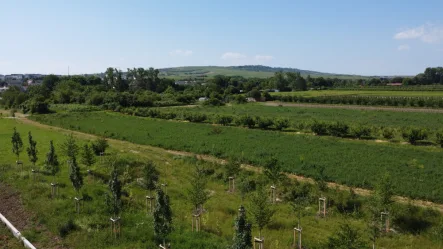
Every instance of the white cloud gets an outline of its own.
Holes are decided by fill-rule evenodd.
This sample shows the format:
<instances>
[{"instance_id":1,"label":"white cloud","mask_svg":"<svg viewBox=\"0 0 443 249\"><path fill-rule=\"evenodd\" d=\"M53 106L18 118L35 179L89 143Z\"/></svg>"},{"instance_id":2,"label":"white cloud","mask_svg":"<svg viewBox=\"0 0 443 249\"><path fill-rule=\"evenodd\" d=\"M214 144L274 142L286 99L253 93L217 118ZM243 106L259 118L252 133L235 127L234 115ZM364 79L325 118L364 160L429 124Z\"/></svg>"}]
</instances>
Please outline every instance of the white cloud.
<instances>
[{"instance_id":1,"label":"white cloud","mask_svg":"<svg viewBox=\"0 0 443 249\"><path fill-rule=\"evenodd\" d=\"M407 29L395 34L394 39L402 40L405 39L419 39L423 42L428 43L437 43L443 41L443 26L436 25L431 23L427 23L427 24L419 26L419 27Z\"/></svg>"},{"instance_id":2,"label":"white cloud","mask_svg":"<svg viewBox=\"0 0 443 249\"><path fill-rule=\"evenodd\" d=\"M232 52L228 52L224 53L221 57L221 59L226 60L234 60L243 59L247 57L246 55L240 53Z\"/></svg>"},{"instance_id":3,"label":"white cloud","mask_svg":"<svg viewBox=\"0 0 443 249\"><path fill-rule=\"evenodd\" d=\"M410 50L410 46L406 44L402 44L404 45L399 45L397 49L400 51L403 51Z\"/></svg>"},{"instance_id":4,"label":"white cloud","mask_svg":"<svg viewBox=\"0 0 443 249\"><path fill-rule=\"evenodd\" d=\"M169 55L172 56L191 56L193 53L193 51L189 50L184 50L179 49L169 52Z\"/></svg>"},{"instance_id":5,"label":"white cloud","mask_svg":"<svg viewBox=\"0 0 443 249\"><path fill-rule=\"evenodd\" d=\"M256 55L255 58L256 60L261 61L266 61L273 60L274 58L273 56L269 55Z\"/></svg>"}]
</instances>

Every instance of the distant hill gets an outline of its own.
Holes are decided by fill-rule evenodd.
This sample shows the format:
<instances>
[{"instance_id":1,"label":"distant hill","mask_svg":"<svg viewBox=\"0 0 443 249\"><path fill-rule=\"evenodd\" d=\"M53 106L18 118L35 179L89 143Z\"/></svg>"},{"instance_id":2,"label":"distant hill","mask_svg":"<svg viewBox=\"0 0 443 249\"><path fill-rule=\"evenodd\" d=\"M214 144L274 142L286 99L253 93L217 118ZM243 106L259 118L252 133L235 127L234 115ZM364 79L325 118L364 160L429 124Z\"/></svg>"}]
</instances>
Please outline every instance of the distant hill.
<instances>
[{"instance_id":1,"label":"distant hill","mask_svg":"<svg viewBox=\"0 0 443 249\"><path fill-rule=\"evenodd\" d=\"M213 66L192 66L182 67L166 68L160 69L160 76L165 77L177 79L190 78L201 78L212 77L216 75L235 76L240 76L248 78L256 77L259 78L265 78L273 76L275 72L283 71L284 72L298 72L304 76L310 75L313 77L322 77L353 78L364 78L364 76L353 75L337 74L306 70L291 68L272 67L259 65L245 65L243 66L231 66L227 67Z\"/></svg>"}]
</instances>

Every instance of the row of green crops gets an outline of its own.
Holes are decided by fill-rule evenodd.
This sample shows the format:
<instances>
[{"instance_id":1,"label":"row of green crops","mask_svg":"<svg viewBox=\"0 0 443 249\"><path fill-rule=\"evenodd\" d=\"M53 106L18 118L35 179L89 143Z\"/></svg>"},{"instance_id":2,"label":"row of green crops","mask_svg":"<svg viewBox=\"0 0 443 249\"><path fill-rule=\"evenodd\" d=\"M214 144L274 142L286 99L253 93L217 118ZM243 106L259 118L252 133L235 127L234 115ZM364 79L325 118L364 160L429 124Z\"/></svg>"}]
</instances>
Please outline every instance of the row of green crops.
<instances>
[{"instance_id":1,"label":"row of green crops","mask_svg":"<svg viewBox=\"0 0 443 249\"><path fill-rule=\"evenodd\" d=\"M48 124L128 141L136 143L161 147L167 149L180 150L203 154L210 154L224 158L233 157L248 163L260 165L271 156L277 157L285 171L311 177L318 178L323 168L327 180L349 185L370 188L382 173L388 171L393 179L393 190L396 194L435 201L443 202L443 192L441 164L443 160L443 154L439 148L419 147L391 144L383 144L371 142L345 140L332 137L321 137L309 135L294 135L271 131L244 129L233 127L211 126L204 124L177 122L128 116L116 113L94 112L96 113L75 113L32 116L34 120Z\"/></svg>"},{"instance_id":2,"label":"row of green crops","mask_svg":"<svg viewBox=\"0 0 443 249\"><path fill-rule=\"evenodd\" d=\"M332 104L358 105L379 106L391 106L414 107L442 108L443 108L443 97L410 97L388 96L352 96L354 95L346 96L323 96L309 97L285 95L284 96L278 95L274 95L272 99L284 102L307 103Z\"/></svg>"},{"instance_id":3,"label":"row of green crops","mask_svg":"<svg viewBox=\"0 0 443 249\"><path fill-rule=\"evenodd\" d=\"M184 109L172 108L168 109L138 108L126 108L120 110L120 112L131 115L144 117L157 118L169 120L184 120L196 123L211 123L226 126L239 126L251 128L257 128L266 130L270 129L291 131L312 132L319 135L329 135L337 137L355 138L362 139L370 139L379 138L398 141L397 138L401 137L406 141L416 145L416 141L425 140L427 141L419 143L430 145L434 144L443 145L443 131L432 132L428 129L405 127L393 128L376 125L364 125L349 121L346 122L342 121L329 122L313 120L301 121L292 121L285 116L281 117L276 116L272 117L261 115L257 116L248 114L235 115L206 112L197 112L198 108L188 108ZM408 136L415 131L419 131L421 136Z\"/></svg>"},{"instance_id":4,"label":"row of green crops","mask_svg":"<svg viewBox=\"0 0 443 249\"><path fill-rule=\"evenodd\" d=\"M407 112L380 110L365 110L311 107L301 107L267 106L256 103L254 104L250 103L248 104L242 104L218 107L200 106L191 108L175 107L161 108L161 110L168 111L172 111L176 113L182 113L187 112L200 113L208 115L231 115L236 116L245 115L265 117L274 119L279 118L288 118L292 124L299 123L315 120L327 122L337 122L337 121L368 126L374 126L396 128L401 128L410 126L423 128L431 130L438 130L443 122L443 115L439 113L411 112ZM128 113L133 112L142 112L136 108L129 109Z\"/></svg>"}]
</instances>

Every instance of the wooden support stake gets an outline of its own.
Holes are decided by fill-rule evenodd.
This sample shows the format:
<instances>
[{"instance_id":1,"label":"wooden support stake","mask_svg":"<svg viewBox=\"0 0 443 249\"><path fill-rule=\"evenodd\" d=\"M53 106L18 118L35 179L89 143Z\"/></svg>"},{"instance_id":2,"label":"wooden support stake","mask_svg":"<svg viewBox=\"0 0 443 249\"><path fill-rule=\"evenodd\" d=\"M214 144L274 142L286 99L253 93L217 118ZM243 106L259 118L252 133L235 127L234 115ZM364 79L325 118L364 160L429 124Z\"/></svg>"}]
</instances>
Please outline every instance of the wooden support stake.
<instances>
[{"instance_id":1,"label":"wooden support stake","mask_svg":"<svg viewBox=\"0 0 443 249\"><path fill-rule=\"evenodd\" d=\"M80 207L82 198L75 197L74 199L75 201L76 213L79 214L80 212Z\"/></svg>"},{"instance_id":2,"label":"wooden support stake","mask_svg":"<svg viewBox=\"0 0 443 249\"><path fill-rule=\"evenodd\" d=\"M254 249L264 249L264 238L262 237L260 238L254 237Z\"/></svg>"},{"instance_id":3,"label":"wooden support stake","mask_svg":"<svg viewBox=\"0 0 443 249\"><path fill-rule=\"evenodd\" d=\"M198 232L201 231L201 217L199 213L197 214L193 214L192 217L192 231Z\"/></svg>"},{"instance_id":4,"label":"wooden support stake","mask_svg":"<svg viewBox=\"0 0 443 249\"><path fill-rule=\"evenodd\" d=\"M319 212L318 210L319 215L324 216L322 217L326 217L326 199L327 201L326 197L320 197L319 200Z\"/></svg>"},{"instance_id":5,"label":"wooden support stake","mask_svg":"<svg viewBox=\"0 0 443 249\"><path fill-rule=\"evenodd\" d=\"M293 241L294 247L297 247L298 249L302 249L302 228L300 227L296 228L294 228L293 239L294 239ZM297 241L297 232L298 234L298 244Z\"/></svg>"},{"instance_id":6,"label":"wooden support stake","mask_svg":"<svg viewBox=\"0 0 443 249\"><path fill-rule=\"evenodd\" d=\"M51 197L54 198L57 196L57 183L51 183Z\"/></svg>"},{"instance_id":7,"label":"wooden support stake","mask_svg":"<svg viewBox=\"0 0 443 249\"><path fill-rule=\"evenodd\" d=\"M36 175L37 171L33 169L31 169L31 172L33 181L36 181Z\"/></svg>"},{"instance_id":8,"label":"wooden support stake","mask_svg":"<svg viewBox=\"0 0 443 249\"><path fill-rule=\"evenodd\" d=\"M382 226L381 230L383 231L383 230L387 233L388 233L390 229L389 212L381 212L381 220Z\"/></svg>"},{"instance_id":9,"label":"wooden support stake","mask_svg":"<svg viewBox=\"0 0 443 249\"><path fill-rule=\"evenodd\" d=\"M120 217L115 217L117 218L110 218L111 224L111 232L114 236L115 240L116 239L121 236L121 226Z\"/></svg>"},{"instance_id":10,"label":"wooden support stake","mask_svg":"<svg viewBox=\"0 0 443 249\"><path fill-rule=\"evenodd\" d=\"M153 212L155 197L147 196L146 197L146 202L147 212L153 213L151 212Z\"/></svg>"},{"instance_id":11,"label":"wooden support stake","mask_svg":"<svg viewBox=\"0 0 443 249\"><path fill-rule=\"evenodd\" d=\"M18 169L20 166L20 172L24 171L23 170L23 162L18 160L17 162L16 160L16 165Z\"/></svg>"},{"instance_id":12,"label":"wooden support stake","mask_svg":"<svg viewBox=\"0 0 443 249\"><path fill-rule=\"evenodd\" d=\"M272 185L271 188L271 202L274 203L276 202L276 186Z\"/></svg>"},{"instance_id":13,"label":"wooden support stake","mask_svg":"<svg viewBox=\"0 0 443 249\"><path fill-rule=\"evenodd\" d=\"M167 185L168 187L167 183L163 183L162 185L161 183L161 187L162 187L165 194L167 194Z\"/></svg>"},{"instance_id":14,"label":"wooden support stake","mask_svg":"<svg viewBox=\"0 0 443 249\"><path fill-rule=\"evenodd\" d=\"M232 176L228 178L229 190L229 192L235 192L235 177Z\"/></svg>"}]
</instances>

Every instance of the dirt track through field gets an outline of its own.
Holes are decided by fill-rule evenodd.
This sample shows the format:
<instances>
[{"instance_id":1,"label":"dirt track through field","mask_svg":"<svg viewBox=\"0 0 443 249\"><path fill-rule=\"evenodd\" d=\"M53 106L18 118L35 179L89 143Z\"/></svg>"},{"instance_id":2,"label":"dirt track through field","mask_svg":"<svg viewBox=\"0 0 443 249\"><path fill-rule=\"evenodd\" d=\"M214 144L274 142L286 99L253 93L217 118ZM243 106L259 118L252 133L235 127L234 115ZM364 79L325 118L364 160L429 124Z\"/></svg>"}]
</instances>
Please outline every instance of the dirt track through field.
<instances>
[{"instance_id":1,"label":"dirt track through field","mask_svg":"<svg viewBox=\"0 0 443 249\"><path fill-rule=\"evenodd\" d=\"M152 151L174 155L183 156L196 156L202 160L224 164L226 160L206 155L202 155L183 151L167 150L162 148L146 145L142 145L120 140L112 139L108 139L110 144L120 149L124 148L124 150L129 152L134 151L138 152L142 149L146 149L148 151ZM97 136L90 134L74 131L39 123L35 121L30 120L23 116L19 116L18 120L24 123L45 129L57 131L68 134L73 134L76 136L81 138L92 139L96 138ZM441 204L423 200L414 200L406 197L398 196L394 196L393 199L398 202L423 207L433 208L443 213L443 204ZM314 183L315 179L293 174L286 174L289 178L299 180L297 181L303 182ZM332 182L328 182L328 187L333 189L337 188L341 190L348 191L351 189L350 187ZM363 196L369 196L372 192L371 190L360 188L352 188L356 194ZM256 166L243 164L242 167L246 170L252 171L260 173L262 168ZM141 156L144 153L140 153Z\"/></svg>"},{"instance_id":2,"label":"dirt track through field","mask_svg":"<svg viewBox=\"0 0 443 249\"><path fill-rule=\"evenodd\" d=\"M420 108L395 107L384 107L382 106L378 107L372 106L350 105L344 105L322 104L312 104L298 103L276 102L264 102L263 105L268 106L275 106L298 107L315 108L336 109L342 109L365 110L384 111L407 112L413 112L436 113L443 113L443 109Z\"/></svg>"}]
</instances>

